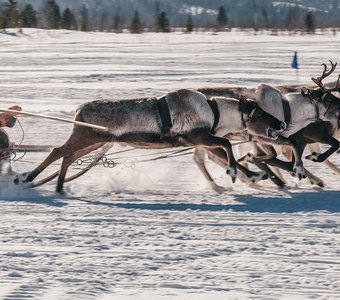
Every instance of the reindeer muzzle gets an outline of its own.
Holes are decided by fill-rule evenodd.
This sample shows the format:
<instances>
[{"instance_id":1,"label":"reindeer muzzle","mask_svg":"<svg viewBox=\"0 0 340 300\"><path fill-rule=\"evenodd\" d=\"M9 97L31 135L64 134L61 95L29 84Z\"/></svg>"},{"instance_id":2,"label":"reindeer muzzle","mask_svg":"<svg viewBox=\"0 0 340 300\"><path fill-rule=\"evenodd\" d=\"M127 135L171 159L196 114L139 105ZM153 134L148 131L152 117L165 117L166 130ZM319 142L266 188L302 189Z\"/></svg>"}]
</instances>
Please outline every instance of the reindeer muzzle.
<instances>
[{"instance_id":1,"label":"reindeer muzzle","mask_svg":"<svg viewBox=\"0 0 340 300\"><path fill-rule=\"evenodd\" d=\"M276 129L269 128L266 133L267 137L272 140L274 140L278 139L279 135L279 131L275 130Z\"/></svg>"}]
</instances>

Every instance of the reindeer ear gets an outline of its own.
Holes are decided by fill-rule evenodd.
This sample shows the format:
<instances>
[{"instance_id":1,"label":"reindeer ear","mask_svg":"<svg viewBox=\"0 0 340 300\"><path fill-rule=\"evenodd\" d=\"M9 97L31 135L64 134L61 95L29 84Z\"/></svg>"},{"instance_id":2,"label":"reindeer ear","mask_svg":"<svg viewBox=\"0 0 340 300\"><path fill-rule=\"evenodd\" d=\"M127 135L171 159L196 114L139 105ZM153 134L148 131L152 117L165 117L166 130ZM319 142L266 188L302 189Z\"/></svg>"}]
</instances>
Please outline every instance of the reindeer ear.
<instances>
[{"instance_id":1,"label":"reindeer ear","mask_svg":"<svg viewBox=\"0 0 340 300\"><path fill-rule=\"evenodd\" d=\"M257 104L255 101L248 99L244 96L241 96L239 102L239 111L246 113L250 112L254 108L258 105Z\"/></svg>"},{"instance_id":2,"label":"reindeer ear","mask_svg":"<svg viewBox=\"0 0 340 300\"><path fill-rule=\"evenodd\" d=\"M239 100L239 111L244 112L246 112L248 107L248 102L246 97L242 95Z\"/></svg>"}]
</instances>

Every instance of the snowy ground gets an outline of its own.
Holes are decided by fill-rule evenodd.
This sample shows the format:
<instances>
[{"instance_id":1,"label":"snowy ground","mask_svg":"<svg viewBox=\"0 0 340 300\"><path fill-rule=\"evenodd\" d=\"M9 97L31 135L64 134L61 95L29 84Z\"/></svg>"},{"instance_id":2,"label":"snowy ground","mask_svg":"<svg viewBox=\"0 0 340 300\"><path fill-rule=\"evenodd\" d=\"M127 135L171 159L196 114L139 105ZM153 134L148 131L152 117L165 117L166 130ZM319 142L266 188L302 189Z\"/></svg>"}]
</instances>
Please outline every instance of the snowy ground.
<instances>
[{"instance_id":1,"label":"snowy ground","mask_svg":"<svg viewBox=\"0 0 340 300\"><path fill-rule=\"evenodd\" d=\"M67 197L63 198L54 194L54 185L48 185L32 190L14 186L10 179L0 182L0 296L4 299L232 299L340 299L340 223L339 178L324 166L306 163L312 171L325 180L328 186L319 190L304 180L300 182L286 174L291 189L279 192L269 181L250 188L239 182L233 184L223 171L210 163L209 168L218 182L232 190L221 195L209 190L193 161L191 155L138 164L147 152L141 150L120 155L122 164L113 169L98 167L79 179L66 185ZM19 104L27 111L71 118L77 106L87 100L102 98L118 99L145 96L159 96L175 88L230 85L255 85L259 83L310 83L310 77L320 74L320 64L329 60L339 61L340 36L279 36L235 34L146 34L140 35L27 30L16 36L0 34L1 107ZM19 117L24 133L18 125L8 131L14 142L26 144L59 145L65 141L71 130L71 125L48 120ZM28 153L23 158L19 152L13 165L16 172L30 171L47 153ZM289 67L294 50L298 52L301 69L298 74ZM335 154L332 159L339 164L340 158Z\"/></svg>"}]
</instances>

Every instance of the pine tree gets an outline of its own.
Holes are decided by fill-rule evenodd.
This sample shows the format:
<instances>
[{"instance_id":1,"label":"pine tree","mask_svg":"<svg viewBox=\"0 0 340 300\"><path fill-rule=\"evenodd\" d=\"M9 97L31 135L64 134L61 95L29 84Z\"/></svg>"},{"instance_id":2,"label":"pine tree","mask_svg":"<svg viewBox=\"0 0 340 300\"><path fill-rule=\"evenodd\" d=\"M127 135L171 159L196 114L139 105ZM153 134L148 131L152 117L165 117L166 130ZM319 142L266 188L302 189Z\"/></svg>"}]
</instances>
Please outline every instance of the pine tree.
<instances>
[{"instance_id":1,"label":"pine tree","mask_svg":"<svg viewBox=\"0 0 340 300\"><path fill-rule=\"evenodd\" d=\"M192 15L190 14L187 19L186 26L186 31L187 33L191 33L193 31L194 27Z\"/></svg>"},{"instance_id":2,"label":"pine tree","mask_svg":"<svg viewBox=\"0 0 340 300\"><path fill-rule=\"evenodd\" d=\"M169 20L168 20L166 12L162 11L159 15L158 20L158 27L160 32L170 32L170 27Z\"/></svg>"},{"instance_id":3,"label":"pine tree","mask_svg":"<svg viewBox=\"0 0 340 300\"><path fill-rule=\"evenodd\" d=\"M130 24L129 29L131 33L141 33L142 31L142 25L140 19L138 10L137 9L134 13L134 15Z\"/></svg>"},{"instance_id":4,"label":"pine tree","mask_svg":"<svg viewBox=\"0 0 340 300\"><path fill-rule=\"evenodd\" d=\"M155 20L154 22L155 32L159 32L160 30L159 26L159 22L160 8L159 1L157 0L155 3L155 9L154 20Z\"/></svg>"},{"instance_id":5,"label":"pine tree","mask_svg":"<svg viewBox=\"0 0 340 300\"><path fill-rule=\"evenodd\" d=\"M122 33L123 29L123 19L122 15L120 11L120 8L117 13L114 16L113 25L113 29L115 33Z\"/></svg>"},{"instance_id":6,"label":"pine tree","mask_svg":"<svg viewBox=\"0 0 340 300\"><path fill-rule=\"evenodd\" d=\"M59 7L54 0L49 0L46 4L44 14L45 12L46 24L46 28L49 29L59 29L61 24L61 16Z\"/></svg>"},{"instance_id":7,"label":"pine tree","mask_svg":"<svg viewBox=\"0 0 340 300\"><path fill-rule=\"evenodd\" d=\"M264 26L267 31L269 28L269 23L268 14L266 9L263 9L262 12L263 22L264 20Z\"/></svg>"},{"instance_id":8,"label":"pine tree","mask_svg":"<svg viewBox=\"0 0 340 300\"><path fill-rule=\"evenodd\" d=\"M68 8L67 8L63 11L61 21L61 28L69 30L76 30L77 28L77 22L75 17L72 11Z\"/></svg>"},{"instance_id":9,"label":"pine tree","mask_svg":"<svg viewBox=\"0 0 340 300\"><path fill-rule=\"evenodd\" d=\"M87 7L84 4L81 9L81 17L80 30L83 31L88 31L90 30L89 21L89 16Z\"/></svg>"},{"instance_id":10,"label":"pine tree","mask_svg":"<svg viewBox=\"0 0 340 300\"><path fill-rule=\"evenodd\" d=\"M103 10L103 11L100 17L99 24L99 28L98 28L101 32L105 31L109 29L108 22L108 15L107 10Z\"/></svg>"},{"instance_id":11,"label":"pine tree","mask_svg":"<svg viewBox=\"0 0 340 300\"><path fill-rule=\"evenodd\" d=\"M2 10L0 10L0 29L5 29L7 26L6 19Z\"/></svg>"},{"instance_id":12,"label":"pine tree","mask_svg":"<svg viewBox=\"0 0 340 300\"><path fill-rule=\"evenodd\" d=\"M226 15L226 12L224 6L220 6L218 10L217 21L217 22L219 29L223 28L227 25L228 21L228 19Z\"/></svg>"},{"instance_id":13,"label":"pine tree","mask_svg":"<svg viewBox=\"0 0 340 300\"><path fill-rule=\"evenodd\" d=\"M307 33L314 33L315 31L314 17L312 12L310 11L308 12L307 13L305 19L305 24Z\"/></svg>"},{"instance_id":14,"label":"pine tree","mask_svg":"<svg viewBox=\"0 0 340 300\"><path fill-rule=\"evenodd\" d=\"M30 28L34 28L37 27L37 14L31 4L27 4L21 13L21 17L22 27Z\"/></svg>"},{"instance_id":15,"label":"pine tree","mask_svg":"<svg viewBox=\"0 0 340 300\"><path fill-rule=\"evenodd\" d=\"M4 15L4 19L5 17L7 25L6 27L17 28L15 27L20 27L20 19L19 12L17 8L17 1L13 0L8 0L8 3L5 4Z\"/></svg>"}]
</instances>

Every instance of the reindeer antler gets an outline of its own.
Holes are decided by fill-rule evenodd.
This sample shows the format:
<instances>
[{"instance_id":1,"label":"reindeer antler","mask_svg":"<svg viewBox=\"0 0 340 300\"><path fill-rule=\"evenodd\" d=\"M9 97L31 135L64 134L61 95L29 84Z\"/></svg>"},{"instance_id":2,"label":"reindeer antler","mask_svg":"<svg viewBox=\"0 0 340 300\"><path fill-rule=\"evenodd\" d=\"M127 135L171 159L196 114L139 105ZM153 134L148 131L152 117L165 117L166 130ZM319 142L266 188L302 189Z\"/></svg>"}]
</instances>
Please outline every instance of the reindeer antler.
<instances>
[{"instance_id":1,"label":"reindeer antler","mask_svg":"<svg viewBox=\"0 0 340 300\"><path fill-rule=\"evenodd\" d=\"M327 69L327 65L323 63L322 65L324 68L324 70L321 76L316 78L311 78L314 83L320 87L323 92L328 92L337 91L340 87L339 83L340 79L340 74L337 82L336 87L332 89L328 89L323 85L322 80L330 75L334 72L337 65L337 63L333 63L330 59L331 69L329 70Z\"/></svg>"}]
</instances>

